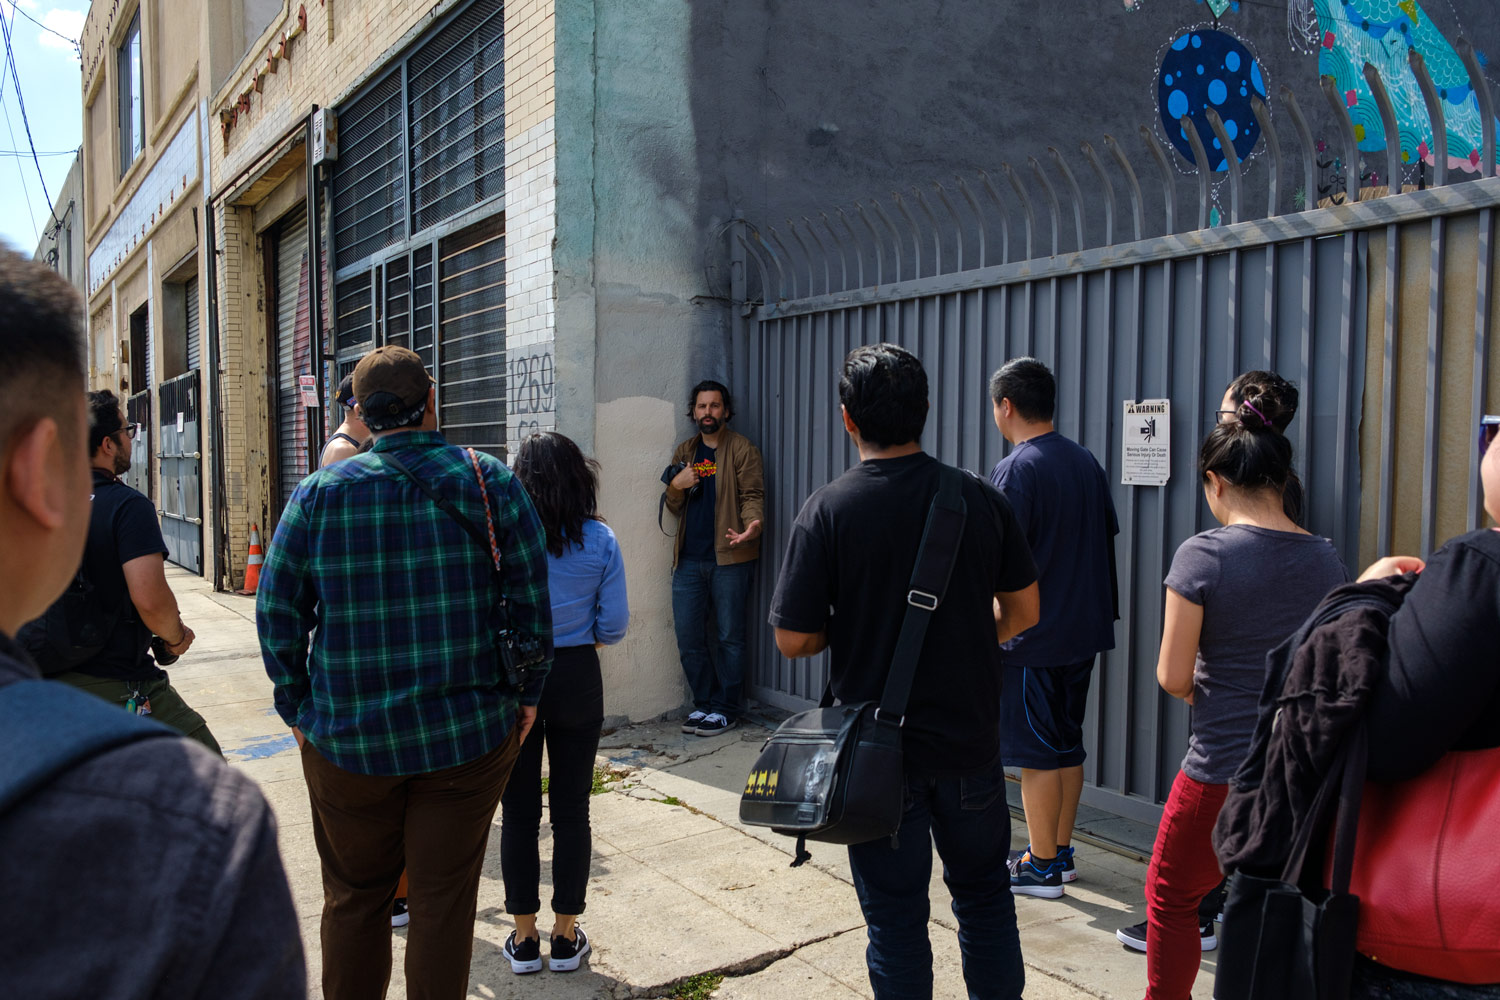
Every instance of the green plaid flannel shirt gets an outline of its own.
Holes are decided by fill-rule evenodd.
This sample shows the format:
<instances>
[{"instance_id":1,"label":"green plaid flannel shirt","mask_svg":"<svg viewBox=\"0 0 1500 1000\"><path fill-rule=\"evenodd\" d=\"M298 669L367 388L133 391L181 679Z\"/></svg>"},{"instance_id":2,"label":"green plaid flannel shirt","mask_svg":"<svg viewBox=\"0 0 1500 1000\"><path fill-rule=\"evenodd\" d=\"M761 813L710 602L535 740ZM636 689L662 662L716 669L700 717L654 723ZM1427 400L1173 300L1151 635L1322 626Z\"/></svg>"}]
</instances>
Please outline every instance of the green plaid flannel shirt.
<instances>
[{"instance_id":1,"label":"green plaid flannel shirt","mask_svg":"<svg viewBox=\"0 0 1500 1000\"><path fill-rule=\"evenodd\" d=\"M494 636L501 626L489 554L409 479L381 456L391 453L484 532L485 512L476 475L466 450L449 446L439 432L411 431L380 436L372 450L315 472L301 483L287 504L269 548L258 589L257 624L265 668L275 687L275 707L288 726L298 726L317 750L339 767L362 774L395 775L431 772L474 760L503 743L521 704L536 705L551 661L552 635L544 532L525 489L500 460L480 453L504 569L503 578L514 628L543 638L548 656L519 695L505 686L497 660Z\"/></svg>"}]
</instances>

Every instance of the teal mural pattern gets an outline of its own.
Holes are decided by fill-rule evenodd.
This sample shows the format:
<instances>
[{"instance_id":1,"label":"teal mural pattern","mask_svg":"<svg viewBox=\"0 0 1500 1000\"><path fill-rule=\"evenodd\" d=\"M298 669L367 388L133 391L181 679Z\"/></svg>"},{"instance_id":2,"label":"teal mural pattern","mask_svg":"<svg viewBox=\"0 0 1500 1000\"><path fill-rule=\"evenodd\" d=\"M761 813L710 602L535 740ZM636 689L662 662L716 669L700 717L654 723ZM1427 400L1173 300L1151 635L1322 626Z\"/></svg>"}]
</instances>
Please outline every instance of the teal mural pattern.
<instances>
[{"instance_id":1,"label":"teal mural pattern","mask_svg":"<svg viewBox=\"0 0 1500 1000\"><path fill-rule=\"evenodd\" d=\"M1385 129L1362 69L1366 61L1376 67L1387 86L1396 115L1404 163L1411 167L1419 161L1433 165L1432 132L1422 95L1408 63L1408 50L1414 48L1422 55L1443 103L1450 168L1476 173L1480 167L1481 115L1465 67L1451 44L1417 0L1311 0L1321 35L1318 44L1319 73L1333 78L1344 97L1362 151L1376 152L1385 150Z\"/></svg>"}]
</instances>

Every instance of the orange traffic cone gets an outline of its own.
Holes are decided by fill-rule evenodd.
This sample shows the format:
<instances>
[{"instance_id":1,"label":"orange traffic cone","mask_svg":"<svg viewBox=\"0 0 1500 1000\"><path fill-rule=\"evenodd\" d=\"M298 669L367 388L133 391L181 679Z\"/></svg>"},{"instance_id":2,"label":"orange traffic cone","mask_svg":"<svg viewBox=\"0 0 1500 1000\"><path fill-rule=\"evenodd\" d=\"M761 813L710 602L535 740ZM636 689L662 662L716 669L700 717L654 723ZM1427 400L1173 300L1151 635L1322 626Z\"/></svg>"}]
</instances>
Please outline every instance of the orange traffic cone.
<instances>
[{"instance_id":1,"label":"orange traffic cone","mask_svg":"<svg viewBox=\"0 0 1500 1000\"><path fill-rule=\"evenodd\" d=\"M235 592L241 595L248 596L255 595L257 591L260 572L263 561L263 553L257 524L253 524L250 536L247 564L243 588Z\"/></svg>"}]
</instances>

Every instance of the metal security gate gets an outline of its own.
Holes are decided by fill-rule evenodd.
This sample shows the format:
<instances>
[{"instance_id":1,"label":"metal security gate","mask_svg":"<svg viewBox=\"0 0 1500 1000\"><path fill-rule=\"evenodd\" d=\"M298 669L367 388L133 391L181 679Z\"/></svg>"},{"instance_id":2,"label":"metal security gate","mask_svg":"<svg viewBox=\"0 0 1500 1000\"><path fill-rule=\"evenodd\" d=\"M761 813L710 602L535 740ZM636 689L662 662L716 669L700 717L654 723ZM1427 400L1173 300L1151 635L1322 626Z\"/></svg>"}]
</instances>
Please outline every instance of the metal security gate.
<instances>
[{"instance_id":1,"label":"metal security gate","mask_svg":"<svg viewBox=\"0 0 1500 1000\"><path fill-rule=\"evenodd\" d=\"M298 208L278 225L274 258L275 274L275 421L277 449L277 477L280 499L277 509L283 507L297 486L311 471L308 418L300 381L302 376L313 376L310 324L308 232L306 211Z\"/></svg>"},{"instance_id":2,"label":"metal security gate","mask_svg":"<svg viewBox=\"0 0 1500 1000\"><path fill-rule=\"evenodd\" d=\"M1177 193L1167 151L1143 128L1163 210L1148 237L1142 182L1119 144L1107 138L1115 163L1107 170L1086 142L1082 149L1098 179L1090 205L1061 155L1048 172L1031 159L1028 179L1002 164L1008 197L983 173L893 196L888 206L868 201L778 231L742 225L731 236L737 299L755 306L736 334L733 369L742 429L766 458L767 522L755 612L764 620L793 519L809 494L859 461L840 421L837 381L842 358L855 346L890 340L916 353L928 371L932 404L921 443L938 458L985 475L1008 449L993 423L986 378L1009 358L1036 355L1057 374L1057 429L1091 449L1106 470L1123 530L1117 542L1122 619L1092 687L1086 725L1088 802L1154 823L1187 743L1190 713L1155 683L1166 569L1180 542L1215 523L1201 494L1195 459L1228 381L1247 368L1276 369L1301 387L1301 407L1288 432L1307 492L1309 530L1330 537L1354 573L1420 517L1423 555L1434 537L1440 484L1467 483L1470 497L1449 504L1448 535L1476 523L1477 467L1469 434L1477 413L1500 408L1493 343L1495 263L1491 248L1500 181L1492 177L1401 193L1357 187L1338 205L1283 213L1294 199L1275 185L1284 165L1274 141L1265 218L1250 222L1237 159L1228 156L1229 224L1209 229L1212 172L1198 144L1198 229L1180 233L1173 219ZM1170 478L1165 486L1121 486L1123 403L1157 397L1171 400ZM782 660L765 628L753 632L750 692L771 705L802 708L822 693L828 659ZM1406 350L1404 339L1460 345L1453 379L1439 376L1440 346ZM1414 286L1428 299L1427 324L1401 320ZM1287 95L1277 120L1309 135L1295 100ZM1086 214L1103 208L1105 240L1090 246ZM1315 190L1311 142L1301 152L1309 190ZM1432 230L1448 234L1426 255L1415 249ZM1412 420L1398 432L1393 397ZM1360 163L1350 128L1346 162ZM1329 113L1349 120L1333 94ZM1448 268L1466 278L1445 282Z\"/></svg>"},{"instance_id":3,"label":"metal security gate","mask_svg":"<svg viewBox=\"0 0 1500 1000\"><path fill-rule=\"evenodd\" d=\"M185 366L188 371L195 371L199 369L201 361L199 285L196 277L186 282L183 289L185 308L185 327L186 343Z\"/></svg>"},{"instance_id":4,"label":"metal security gate","mask_svg":"<svg viewBox=\"0 0 1500 1000\"><path fill-rule=\"evenodd\" d=\"M133 443L131 466L121 478L127 484L149 498L154 498L155 492L151 474L153 429L152 412L152 393L148 390L143 390L130 396L126 401L125 410L127 423L137 424L139 428Z\"/></svg>"},{"instance_id":5,"label":"metal security gate","mask_svg":"<svg viewBox=\"0 0 1500 1000\"><path fill-rule=\"evenodd\" d=\"M201 475L202 455L199 400L199 372L192 370L159 386L160 425L161 525L170 561L202 576L203 570Z\"/></svg>"}]
</instances>

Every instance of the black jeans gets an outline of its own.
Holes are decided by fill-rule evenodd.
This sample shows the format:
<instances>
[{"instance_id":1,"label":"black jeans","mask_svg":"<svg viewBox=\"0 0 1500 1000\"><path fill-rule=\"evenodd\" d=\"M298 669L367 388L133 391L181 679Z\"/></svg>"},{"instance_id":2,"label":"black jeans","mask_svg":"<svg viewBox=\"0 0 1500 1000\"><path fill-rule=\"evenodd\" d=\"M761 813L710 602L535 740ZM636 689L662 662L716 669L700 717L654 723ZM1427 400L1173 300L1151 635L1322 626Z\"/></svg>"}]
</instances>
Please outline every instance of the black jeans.
<instances>
[{"instance_id":1,"label":"black jeans","mask_svg":"<svg viewBox=\"0 0 1500 1000\"><path fill-rule=\"evenodd\" d=\"M553 839L552 912L561 915L583 914L591 858L590 795L603 718L602 680L597 652L591 645L558 648L539 703L537 721L527 737L501 800L501 861L507 913L532 914L540 912L540 866L538 842L541 817L541 765L544 739L549 763L548 802Z\"/></svg>"}]
</instances>

